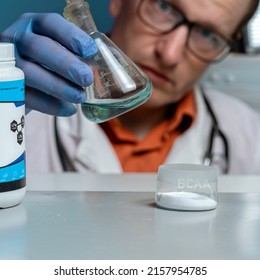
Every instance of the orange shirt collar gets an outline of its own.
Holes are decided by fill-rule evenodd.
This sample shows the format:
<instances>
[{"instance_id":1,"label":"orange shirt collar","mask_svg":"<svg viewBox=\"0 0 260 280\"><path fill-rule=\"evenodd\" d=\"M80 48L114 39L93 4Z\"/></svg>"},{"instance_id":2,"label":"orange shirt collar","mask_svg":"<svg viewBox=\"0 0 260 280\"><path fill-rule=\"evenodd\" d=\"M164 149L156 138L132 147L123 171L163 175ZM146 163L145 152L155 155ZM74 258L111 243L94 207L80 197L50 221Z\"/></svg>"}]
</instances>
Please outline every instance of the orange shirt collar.
<instances>
[{"instance_id":1,"label":"orange shirt collar","mask_svg":"<svg viewBox=\"0 0 260 280\"><path fill-rule=\"evenodd\" d=\"M161 131L160 135L164 137L164 136L179 128L183 131L189 127L196 116L196 109L194 97L194 92L190 90L185 96L178 104L174 107L175 113L173 113L170 119L166 120L153 129L150 134L158 134L159 131ZM138 142L139 140L129 131L121 125L118 119L113 119L105 123L102 123L101 126L106 132L108 136L112 142L117 141L122 142L120 141ZM187 116L188 121L185 120Z\"/></svg>"},{"instance_id":2,"label":"orange shirt collar","mask_svg":"<svg viewBox=\"0 0 260 280\"><path fill-rule=\"evenodd\" d=\"M189 127L196 116L196 109L193 91L189 91L185 96L177 105L175 108L175 112L172 116L168 123L168 132L175 130L183 125L183 130L185 130ZM182 123L185 122L185 117L187 117L190 119L190 123Z\"/></svg>"},{"instance_id":3,"label":"orange shirt collar","mask_svg":"<svg viewBox=\"0 0 260 280\"><path fill-rule=\"evenodd\" d=\"M196 115L196 110L193 92L189 92L177 105L173 107L173 113L171 117L158 125L143 139L139 140L136 136L122 126L118 120L114 119L104 123L100 124L101 128L104 130L112 145L121 163L122 167L125 172L156 172L159 165L163 163L178 136L184 132L185 130L189 128Z\"/></svg>"}]
</instances>

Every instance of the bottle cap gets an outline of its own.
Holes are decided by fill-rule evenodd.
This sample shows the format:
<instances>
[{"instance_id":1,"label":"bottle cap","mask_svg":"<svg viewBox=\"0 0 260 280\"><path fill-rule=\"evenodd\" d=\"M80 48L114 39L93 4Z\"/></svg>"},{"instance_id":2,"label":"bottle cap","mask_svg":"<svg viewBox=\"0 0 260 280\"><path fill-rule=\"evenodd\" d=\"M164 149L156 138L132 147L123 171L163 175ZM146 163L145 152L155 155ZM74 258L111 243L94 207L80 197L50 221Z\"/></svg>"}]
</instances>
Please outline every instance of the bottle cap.
<instances>
[{"instance_id":1,"label":"bottle cap","mask_svg":"<svg viewBox=\"0 0 260 280\"><path fill-rule=\"evenodd\" d=\"M15 59L14 54L14 45L11 43L0 43L0 60L1 62L6 61L14 60Z\"/></svg>"}]
</instances>

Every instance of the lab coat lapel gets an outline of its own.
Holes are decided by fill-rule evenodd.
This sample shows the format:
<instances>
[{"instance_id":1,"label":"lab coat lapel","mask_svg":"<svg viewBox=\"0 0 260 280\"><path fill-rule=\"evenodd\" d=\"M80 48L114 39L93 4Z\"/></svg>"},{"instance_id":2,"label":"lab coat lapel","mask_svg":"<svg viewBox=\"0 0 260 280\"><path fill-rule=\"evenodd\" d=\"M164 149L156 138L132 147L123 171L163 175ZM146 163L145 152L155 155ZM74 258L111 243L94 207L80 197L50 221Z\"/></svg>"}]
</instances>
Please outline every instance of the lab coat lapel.
<instances>
[{"instance_id":1,"label":"lab coat lapel","mask_svg":"<svg viewBox=\"0 0 260 280\"><path fill-rule=\"evenodd\" d=\"M111 145L106 136L102 130L98 125L85 120L84 124L86 125L85 129L88 133L81 140L77 148L76 155L76 162L77 166L81 164L84 169L87 168L92 171L96 172L107 173L118 173L122 172L121 166L115 153Z\"/></svg>"},{"instance_id":2,"label":"lab coat lapel","mask_svg":"<svg viewBox=\"0 0 260 280\"><path fill-rule=\"evenodd\" d=\"M166 163L187 163L202 164L206 148L207 148L209 136L211 125L211 121L208 117L208 112L201 94L199 88L195 88L195 98L197 110L197 116L194 122L190 128L178 138L174 144L170 153L166 160Z\"/></svg>"}]
</instances>

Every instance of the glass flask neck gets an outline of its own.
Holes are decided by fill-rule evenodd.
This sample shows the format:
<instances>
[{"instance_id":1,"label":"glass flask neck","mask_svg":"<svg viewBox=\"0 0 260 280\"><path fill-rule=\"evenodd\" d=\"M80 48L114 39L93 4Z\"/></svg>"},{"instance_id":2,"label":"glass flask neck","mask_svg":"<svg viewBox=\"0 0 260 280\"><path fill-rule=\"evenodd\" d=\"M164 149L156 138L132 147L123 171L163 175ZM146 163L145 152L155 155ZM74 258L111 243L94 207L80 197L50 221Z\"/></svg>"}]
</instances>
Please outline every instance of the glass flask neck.
<instances>
[{"instance_id":1,"label":"glass flask neck","mask_svg":"<svg viewBox=\"0 0 260 280\"><path fill-rule=\"evenodd\" d=\"M98 31L96 26L89 8L89 4L83 0L66 0L67 4L67 5L64 9L64 16L66 19L80 27L83 30L90 34L94 33Z\"/></svg>"}]
</instances>

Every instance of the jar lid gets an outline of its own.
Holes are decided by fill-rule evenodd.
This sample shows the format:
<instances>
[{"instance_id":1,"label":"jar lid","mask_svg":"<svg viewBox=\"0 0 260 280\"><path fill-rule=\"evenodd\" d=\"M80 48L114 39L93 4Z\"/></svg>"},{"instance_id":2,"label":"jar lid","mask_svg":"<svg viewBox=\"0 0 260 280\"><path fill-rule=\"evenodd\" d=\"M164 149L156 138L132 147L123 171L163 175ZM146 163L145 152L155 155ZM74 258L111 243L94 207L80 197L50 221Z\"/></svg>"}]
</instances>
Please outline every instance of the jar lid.
<instances>
[{"instance_id":1,"label":"jar lid","mask_svg":"<svg viewBox=\"0 0 260 280\"><path fill-rule=\"evenodd\" d=\"M14 45L11 43L7 43L1 42L0 45L0 60L1 62L6 61L14 60L15 59L14 54Z\"/></svg>"}]
</instances>

